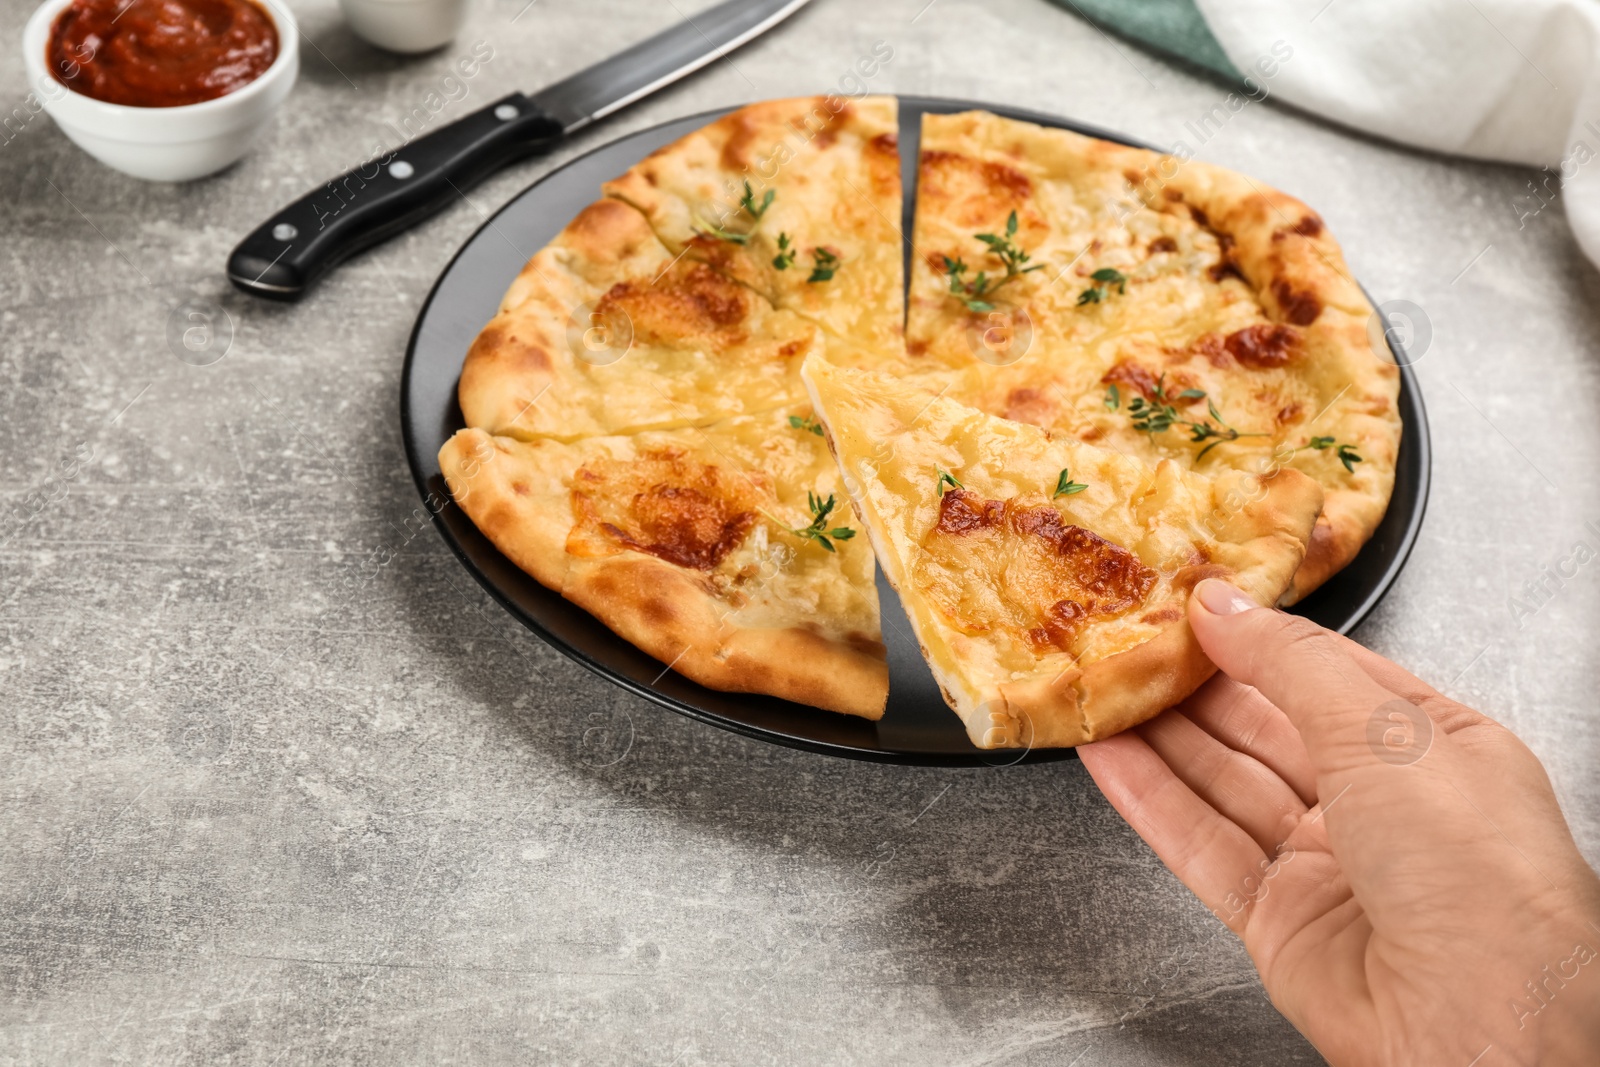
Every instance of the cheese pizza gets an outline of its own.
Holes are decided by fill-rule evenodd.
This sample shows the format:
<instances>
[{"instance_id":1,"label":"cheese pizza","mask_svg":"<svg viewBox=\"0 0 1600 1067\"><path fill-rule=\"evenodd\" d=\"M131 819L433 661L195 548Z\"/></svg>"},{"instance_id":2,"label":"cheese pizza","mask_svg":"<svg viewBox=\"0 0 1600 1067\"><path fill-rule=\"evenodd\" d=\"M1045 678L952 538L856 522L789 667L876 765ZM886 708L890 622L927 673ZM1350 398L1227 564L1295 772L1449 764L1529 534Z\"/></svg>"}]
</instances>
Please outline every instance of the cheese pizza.
<instances>
[{"instance_id":1,"label":"cheese pizza","mask_svg":"<svg viewBox=\"0 0 1600 1067\"><path fill-rule=\"evenodd\" d=\"M1063 431L1150 462L1167 458L1199 471L1299 469L1322 484L1328 499L1306 562L1284 599L1292 603L1351 561L1388 507L1401 429L1396 366L1375 354L1367 335L1373 308L1347 271L1341 251L1318 215L1299 201L1230 170L978 112L924 116L906 344L914 362L962 371L950 394L993 414ZM1008 345L978 344L999 335Z\"/></svg>"},{"instance_id":2,"label":"cheese pizza","mask_svg":"<svg viewBox=\"0 0 1600 1067\"><path fill-rule=\"evenodd\" d=\"M440 452L441 466L454 500L502 553L544 585L578 604L639 648L696 682L718 689L768 694L874 720L882 715L889 685L871 554L838 497L838 476L820 436L812 432L803 415L779 411L733 418L701 428L589 437L573 443L544 439L525 442L472 429L460 430Z\"/></svg>"},{"instance_id":3,"label":"cheese pizza","mask_svg":"<svg viewBox=\"0 0 1600 1067\"><path fill-rule=\"evenodd\" d=\"M1300 563L1323 496L1313 479L1287 469L1266 477L1226 469L1209 479L1164 458L1153 466L1030 425L989 415L891 377L839 368L813 358L802 370L855 506L946 698L962 719L973 743L984 748L1076 745L1101 738L1149 718L1187 696L1214 671L1188 627L1185 602L1194 585L1204 578L1223 578L1268 606L1278 599Z\"/></svg>"},{"instance_id":4,"label":"cheese pizza","mask_svg":"<svg viewBox=\"0 0 1600 1067\"><path fill-rule=\"evenodd\" d=\"M1369 306L1320 217L1298 201L1221 168L976 112L924 117L909 284L905 276L896 102L891 97L816 97L752 103L658 150L616 179L523 268L465 357L458 393L466 424L439 456L455 500L506 557L669 668L712 688L767 694L873 720L883 713L888 682L874 582L874 551L902 596L936 675L978 746L1068 745L1108 735L1182 698L1211 671L1184 622L1185 594L1201 576L1224 576L1264 603L1293 603L1351 560L1386 509L1400 435L1396 370L1368 348Z\"/></svg>"}]
</instances>

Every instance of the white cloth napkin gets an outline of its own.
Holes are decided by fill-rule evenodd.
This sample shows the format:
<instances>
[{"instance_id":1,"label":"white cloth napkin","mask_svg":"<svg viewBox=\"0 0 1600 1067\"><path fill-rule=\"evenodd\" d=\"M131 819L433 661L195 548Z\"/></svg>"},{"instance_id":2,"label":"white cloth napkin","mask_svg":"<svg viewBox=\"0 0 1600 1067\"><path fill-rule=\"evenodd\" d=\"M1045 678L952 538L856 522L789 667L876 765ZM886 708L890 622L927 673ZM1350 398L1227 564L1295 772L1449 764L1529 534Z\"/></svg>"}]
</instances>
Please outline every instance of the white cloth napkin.
<instances>
[{"instance_id":1,"label":"white cloth napkin","mask_svg":"<svg viewBox=\"0 0 1600 1067\"><path fill-rule=\"evenodd\" d=\"M1548 168L1549 173L1534 175L1526 195L1506 208L1525 223L1562 189L1567 217L1586 256L1600 265L1600 0L1196 0L1209 26L1236 67L1260 81L1257 60L1293 49L1266 83L1275 97L1332 120L1400 142L1439 151Z\"/></svg>"}]
</instances>

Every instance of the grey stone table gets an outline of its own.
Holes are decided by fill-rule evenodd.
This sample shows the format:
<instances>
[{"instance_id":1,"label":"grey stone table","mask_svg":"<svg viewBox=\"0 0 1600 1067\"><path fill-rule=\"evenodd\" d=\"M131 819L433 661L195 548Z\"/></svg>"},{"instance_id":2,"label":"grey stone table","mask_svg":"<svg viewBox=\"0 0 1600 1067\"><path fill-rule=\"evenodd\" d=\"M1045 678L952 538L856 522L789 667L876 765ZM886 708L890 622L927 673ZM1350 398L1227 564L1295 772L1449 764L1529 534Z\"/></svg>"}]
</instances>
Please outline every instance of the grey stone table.
<instances>
[{"instance_id":1,"label":"grey stone table","mask_svg":"<svg viewBox=\"0 0 1600 1067\"><path fill-rule=\"evenodd\" d=\"M1078 764L958 772L857 764L770 747L682 719L621 693L527 634L470 581L431 530L408 522L418 502L401 454L396 402L403 344L429 284L483 217L560 160L631 129L718 105L835 88L879 40L894 49L871 89L976 98L1060 112L1245 169L1312 202L1327 218L1377 299L1412 301L1432 338L1419 365L1437 448L1430 518L1410 566L1359 639L1510 724L1544 758L1587 857L1600 860L1598 569L1548 578L1600 514L1596 275L1521 170L1428 157L1357 138L1266 102L1217 113L1225 93L1038 0L818 0L779 32L593 130L557 154L498 176L444 216L345 267L301 306L265 306L227 292L220 269L230 247L266 211L358 161L480 40L494 56L441 116L558 77L680 17L673 4L538 0L480 2L456 45L417 60L381 56L351 36L330 0L307 0L302 79L265 144L225 175L183 186L144 185L101 168L25 108L0 133L0 507L0 1062L275 1064L386 1062L961 1064L1315 1063L1317 1054L1272 1010L1239 946L1110 811ZM221 303L234 330L226 356L203 368L179 361L167 343L172 310L189 298ZM0 67L0 114L24 105L25 80L14 52ZM31 0L2 0L0 38L13 50Z\"/></svg>"}]
</instances>

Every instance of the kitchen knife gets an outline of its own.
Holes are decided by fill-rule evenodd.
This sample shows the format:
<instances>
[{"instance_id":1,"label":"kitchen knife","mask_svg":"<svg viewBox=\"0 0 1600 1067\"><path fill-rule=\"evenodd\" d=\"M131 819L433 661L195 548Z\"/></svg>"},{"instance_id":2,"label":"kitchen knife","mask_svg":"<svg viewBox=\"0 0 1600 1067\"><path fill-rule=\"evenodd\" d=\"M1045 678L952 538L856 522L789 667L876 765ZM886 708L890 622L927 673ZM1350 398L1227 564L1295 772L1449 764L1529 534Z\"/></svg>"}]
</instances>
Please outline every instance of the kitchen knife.
<instances>
[{"instance_id":1,"label":"kitchen knife","mask_svg":"<svg viewBox=\"0 0 1600 1067\"><path fill-rule=\"evenodd\" d=\"M447 207L466 191L515 159L539 150L723 56L788 17L808 0L730 0L684 19L678 25L531 96L515 93L382 155L282 209L243 240L230 255L227 267L230 282L246 293L273 300L296 301L331 267L353 254L386 239Z\"/></svg>"}]
</instances>

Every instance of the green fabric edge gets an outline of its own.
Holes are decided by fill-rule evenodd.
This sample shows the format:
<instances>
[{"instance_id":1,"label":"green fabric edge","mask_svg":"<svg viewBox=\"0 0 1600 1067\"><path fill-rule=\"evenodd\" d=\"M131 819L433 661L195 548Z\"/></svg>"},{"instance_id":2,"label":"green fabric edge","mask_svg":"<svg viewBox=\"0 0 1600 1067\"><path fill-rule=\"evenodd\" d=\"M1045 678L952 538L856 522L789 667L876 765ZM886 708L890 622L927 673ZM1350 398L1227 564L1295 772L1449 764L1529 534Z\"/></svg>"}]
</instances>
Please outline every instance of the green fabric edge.
<instances>
[{"instance_id":1,"label":"green fabric edge","mask_svg":"<svg viewBox=\"0 0 1600 1067\"><path fill-rule=\"evenodd\" d=\"M1056 4L1104 30L1112 32L1168 57L1195 66L1235 84L1243 84L1243 75L1231 62L1208 27L1194 0L1053 0Z\"/></svg>"}]
</instances>

